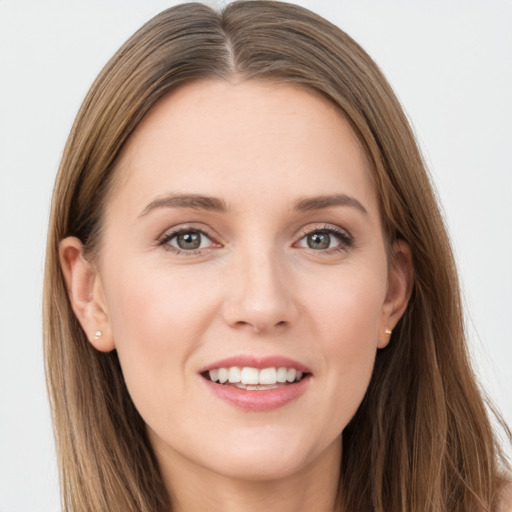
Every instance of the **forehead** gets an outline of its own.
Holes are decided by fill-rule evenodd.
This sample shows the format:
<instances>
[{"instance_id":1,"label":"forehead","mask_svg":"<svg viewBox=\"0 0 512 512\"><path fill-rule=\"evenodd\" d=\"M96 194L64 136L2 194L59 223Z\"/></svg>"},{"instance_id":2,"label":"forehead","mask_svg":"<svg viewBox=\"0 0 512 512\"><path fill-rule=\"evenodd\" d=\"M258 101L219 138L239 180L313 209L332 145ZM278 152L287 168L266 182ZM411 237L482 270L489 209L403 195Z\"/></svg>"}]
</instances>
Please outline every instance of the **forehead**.
<instances>
[{"instance_id":1,"label":"forehead","mask_svg":"<svg viewBox=\"0 0 512 512\"><path fill-rule=\"evenodd\" d=\"M159 101L145 117L127 143L116 165L117 181L113 195L131 195L131 200L151 201L156 195L174 191L220 196L243 195L266 199L310 195L332 194L337 187L336 192L356 194L372 208L376 203L367 157L349 123L332 103L315 91L300 85L257 81L233 83L219 80L201 80L180 87ZM227 197L226 201L231 203L234 197Z\"/></svg>"}]
</instances>

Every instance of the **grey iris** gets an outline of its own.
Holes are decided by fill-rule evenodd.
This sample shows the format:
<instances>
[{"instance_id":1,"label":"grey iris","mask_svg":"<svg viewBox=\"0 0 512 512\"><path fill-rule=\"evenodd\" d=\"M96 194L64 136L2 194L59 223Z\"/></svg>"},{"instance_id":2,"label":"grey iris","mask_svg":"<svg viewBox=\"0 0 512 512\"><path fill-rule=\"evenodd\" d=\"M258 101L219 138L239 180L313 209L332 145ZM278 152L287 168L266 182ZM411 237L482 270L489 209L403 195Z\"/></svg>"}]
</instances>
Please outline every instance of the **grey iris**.
<instances>
[{"instance_id":1,"label":"grey iris","mask_svg":"<svg viewBox=\"0 0 512 512\"><path fill-rule=\"evenodd\" d=\"M177 244L180 249L192 250L200 248L201 242L201 234L196 232L184 232L186 233L181 233L177 235Z\"/></svg>"},{"instance_id":2,"label":"grey iris","mask_svg":"<svg viewBox=\"0 0 512 512\"><path fill-rule=\"evenodd\" d=\"M309 248L316 249L327 249L330 244L330 235L327 233L320 233L312 233L307 236L307 243Z\"/></svg>"}]
</instances>

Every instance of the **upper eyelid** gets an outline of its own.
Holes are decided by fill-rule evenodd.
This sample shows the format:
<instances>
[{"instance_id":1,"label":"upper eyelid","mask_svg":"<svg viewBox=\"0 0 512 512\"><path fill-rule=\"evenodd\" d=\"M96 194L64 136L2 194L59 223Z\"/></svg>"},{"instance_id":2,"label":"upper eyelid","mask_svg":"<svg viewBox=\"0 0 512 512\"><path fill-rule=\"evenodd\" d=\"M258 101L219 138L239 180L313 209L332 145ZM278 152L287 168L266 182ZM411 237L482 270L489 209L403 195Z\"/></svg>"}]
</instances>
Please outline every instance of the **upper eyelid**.
<instances>
[{"instance_id":1,"label":"upper eyelid","mask_svg":"<svg viewBox=\"0 0 512 512\"><path fill-rule=\"evenodd\" d=\"M331 236L333 236L338 239L338 246L319 250L313 250L318 254L322 254L327 255L349 250L355 246L355 242L354 238L348 230L337 225L324 223L323 225L312 226L303 230L301 235L299 235L293 245L295 247L305 249L309 249L299 244L309 235L316 232L326 232Z\"/></svg>"},{"instance_id":2,"label":"upper eyelid","mask_svg":"<svg viewBox=\"0 0 512 512\"><path fill-rule=\"evenodd\" d=\"M157 246L164 248L164 250L175 254L176 255L189 256L198 255L217 247L222 246L216 239L204 230L194 227L182 226L184 227L177 227L166 230L157 240ZM170 242L174 239L181 233L185 233L188 232L197 232L208 239L211 243L206 247L194 249L183 249L175 246Z\"/></svg>"},{"instance_id":3,"label":"upper eyelid","mask_svg":"<svg viewBox=\"0 0 512 512\"><path fill-rule=\"evenodd\" d=\"M191 231L196 231L209 238L212 242L217 243L224 244L225 242L214 230L207 226L198 226L193 222L185 223L166 229L157 239L158 243L165 243L182 232ZM317 223L312 223L302 227L295 232L294 238L296 243L309 234L319 231L328 231L353 240L353 236L347 229L337 225L325 222L321 222Z\"/></svg>"},{"instance_id":4,"label":"upper eyelid","mask_svg":"<svg viewBox=\"0 0 512 512\"><path fill-rule=\"evenodd\" d=\"M307 226L302 228L298 232L296 236L300 237L299 240L311 233L318 231L327 231L338 234L342 235L346 235L348 238L353 239L352 235L347 229L337 225L328 223L320 223L313 226Z\"/></svg>"},{"instance_id":5,"label":"upper eyelid","mask_svg":"<svg viewBox=\"0 0 512 512\"><path fill-rule=\"evenodd\" d=\"M199 227L193 225L193 223L188 224L183 224L166 229L157 239L160 242L168 240L172 237L184 232L190 231L194 231L198 232L214 241L218 238L209 228Z\"/></svg>"},{"instance_id":6,"label":"upper eyelid","mask_svg":"<svg viewBox=\"0 0 512 512\"><path fill-rule=\"evenodd\" d=\"M192 232L196 232L202 234L200 235L204 236L213 242L215 242L214 241L211 236L204 232L204 231L196 229L182 229L174 231L169 232L166 234L164 234L162 239L160 240L164 243L167 243L182 233Z\"/></svg>"}]
</instances>

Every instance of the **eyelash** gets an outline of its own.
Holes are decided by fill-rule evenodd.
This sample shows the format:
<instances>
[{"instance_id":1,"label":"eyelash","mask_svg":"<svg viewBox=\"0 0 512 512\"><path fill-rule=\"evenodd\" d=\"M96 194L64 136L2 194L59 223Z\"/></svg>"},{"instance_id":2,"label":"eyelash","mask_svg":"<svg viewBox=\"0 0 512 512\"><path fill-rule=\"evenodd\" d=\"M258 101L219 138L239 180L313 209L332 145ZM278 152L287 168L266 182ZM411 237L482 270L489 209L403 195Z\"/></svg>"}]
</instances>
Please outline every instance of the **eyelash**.
<instances>
[{"instance_id":1,"label":"eyelash","mask_svg":"<svg viewBox=\"0 0 512 512\"><path fill-rule=\"evenodd\" d=\"M354 246L354 238L345 230L328 225L324 225L322 228L313 227L306 230L299 240L299 242L305 239L309 235L315 233L321 233L331 235L338 239L340 243L338 246L319 251L312 250L315 252L320 252L324 254L335 254L346 251Z\"/></svg>"},{"instance_id":2,"label":"eyelash","mask_svg":"<svg viewBox=\"0 0 512 512\"><path fill-rule=\"evenodd\" d=\"M180 255L193 256L220 244L216 243L214 237L203 229L185 226L173 230L164 234L162 238L159 241L158 245L164 247L164 249L175 254ZM180 235L187 233L198 233L212 241L212 245L210 247L186 250L170 245L170 241Z\"/></svg>"},{"instance_id":3,"label":"eyelash","mask_svg":"<svg viewBox=\"0 0 512 512\"><path fill-rule=\"evenodd\" d=\"M177 255L193 256L199 254L204 251L216 246L220 246L213 236L203 229L185 226L178 228L166 233L159 241L157 245L165 247L164 249ZM313 233L319 233L331 235L338 239L340 243L338 246L321 250L309 249L315 252L330 255L345 251L354 246L354 239L347 231L328 225L321 227L312 227L303 232L302 236L294 245L300 242ZM180 235L187 233L197 233L209 239L212 243L210 247L186 250L170 245L170 241Z\"/></svg>"}]
</instances>

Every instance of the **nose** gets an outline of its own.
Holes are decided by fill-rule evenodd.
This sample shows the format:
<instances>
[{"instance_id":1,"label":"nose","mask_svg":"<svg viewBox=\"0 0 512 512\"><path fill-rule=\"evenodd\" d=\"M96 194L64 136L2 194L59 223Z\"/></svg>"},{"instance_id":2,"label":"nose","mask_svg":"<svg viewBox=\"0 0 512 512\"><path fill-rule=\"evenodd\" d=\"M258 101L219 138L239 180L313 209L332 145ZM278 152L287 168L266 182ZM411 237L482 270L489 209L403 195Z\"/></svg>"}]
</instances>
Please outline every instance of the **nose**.
<instances>
[{"instance_id":1,"label":"nose","mask_svg":"<svg viewBox=\"0 0 512 512\"><path fill-rule=\"evenodd\" d=\"M250 330L255 333L267 333L282 329L293 324L297 319L299 315L293 291L293 280L276 256L272 254L265 254L261 253L252 256L242 255L237 263L230 268L228 297L225 301L223 315L227 324L234 328Z\"/></svg>"}]
</instances>

